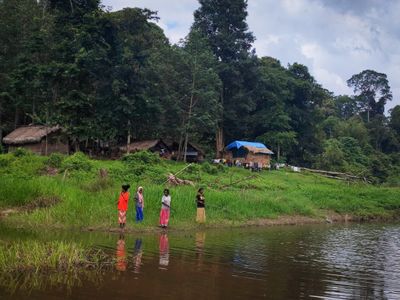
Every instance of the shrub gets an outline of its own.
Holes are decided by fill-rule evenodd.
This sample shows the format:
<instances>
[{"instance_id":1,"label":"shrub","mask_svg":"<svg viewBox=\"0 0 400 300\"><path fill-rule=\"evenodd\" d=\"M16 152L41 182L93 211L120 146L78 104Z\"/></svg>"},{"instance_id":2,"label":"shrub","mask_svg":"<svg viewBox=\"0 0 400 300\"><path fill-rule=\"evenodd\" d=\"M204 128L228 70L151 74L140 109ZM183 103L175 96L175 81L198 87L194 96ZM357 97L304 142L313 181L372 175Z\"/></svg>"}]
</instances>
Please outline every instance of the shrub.
<instances>
[{"instance_id":1,"label":"shrub","mask_svg":"<svg viewBox=\"0 0 400 300\"><path fill-rule=\"evenodd\" d=\"M218 173L218 171L217 167L211 165L210 163L206 162L201 165L201 167L202 171L212 175L214 175Z\"/></svg>"},{"instance_id":2,"label":"shrub","mask_svg":"<svg viewBox=\"0 0 400 300\"><path fill-rule=\"evenodd\" d=\"M123 161L129 164L145 163L146 164L155 164L160 162L161 160L158 154L150 152L151 151L137 151L139 152L131 153L127 154L122 157L122 161Z\"/></svg>"},{"instance_id":3,"label":"shrub","mask_svg":"<svg viewBox=\"0 0 400 300\"><path fill-rule=\"evenodd\" d=\"M62 163L62 169L74 170L89 171L91 170L93 166L91 161L90 160L86 155L81 152L76 152L76 153L66 158Z\"/></svg>"},{"instance_id":4,"label":"shrub","mask_svg":"<svg viewBox=\"0 0 400 300\"><path fill-rule=\"evenodd\" d=\"M5 168L9 166L13 159L12 156L11 156L7 154L3 155L0 155L0 168Z\"/></svg>"},{"instance_id":5,"label":"shrub","mask_svg":"<svg viewBox=\"0 0 400 300\"><path fill-rule=\"evenodd\" d=\"M21 157L26 156L31 154L31 152L24 148L20 148L20 147L16 149L13 153L15 157Z\"/></svg>"},{"instance_id":6,"label":"shrub","mask_svg":"<svg viewBox=\"0 0 400 300\"><path fill-rule=\"evenodd\" d=\"M58 153L53 153L48 157L47 161L47 165L51 167L58 168L60 168L62 165L63 159L64 161L64 156L62 154Z\"/></svg>"},{"instance_id":7,"label":"shrub","mask_svg":"<svg viewBox=\"0 0 400 300\"><path fill-rule=\"evenodd\" d=\"M191 164L191 165L187 167L186 172L190 174L197 174L200 170L200 166L196 164Z\"/></svg>"}]
</instances>

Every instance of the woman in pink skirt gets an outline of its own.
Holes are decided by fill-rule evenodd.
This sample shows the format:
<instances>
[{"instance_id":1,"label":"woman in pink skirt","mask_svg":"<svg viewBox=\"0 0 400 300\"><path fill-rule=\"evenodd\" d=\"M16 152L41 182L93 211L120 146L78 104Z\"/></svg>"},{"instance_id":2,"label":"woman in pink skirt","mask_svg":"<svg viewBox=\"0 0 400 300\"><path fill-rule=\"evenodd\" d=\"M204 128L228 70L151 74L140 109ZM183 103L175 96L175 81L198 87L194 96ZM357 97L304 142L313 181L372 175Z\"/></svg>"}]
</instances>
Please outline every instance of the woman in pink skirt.
<instances>
[{"instance_id":1,"label":"woman in pink skirt","mask_svg":"<svg viewBox=\"0 0 400 300\"><path fill-rule=\"evenodd\" d=\"M161 200L162 202L162 206L160 214L160 226L163 228L167 228L169 220L170 215L170 211L171 197L168 189L164 189L164 192Z\"/></svg>"}]
</instances>

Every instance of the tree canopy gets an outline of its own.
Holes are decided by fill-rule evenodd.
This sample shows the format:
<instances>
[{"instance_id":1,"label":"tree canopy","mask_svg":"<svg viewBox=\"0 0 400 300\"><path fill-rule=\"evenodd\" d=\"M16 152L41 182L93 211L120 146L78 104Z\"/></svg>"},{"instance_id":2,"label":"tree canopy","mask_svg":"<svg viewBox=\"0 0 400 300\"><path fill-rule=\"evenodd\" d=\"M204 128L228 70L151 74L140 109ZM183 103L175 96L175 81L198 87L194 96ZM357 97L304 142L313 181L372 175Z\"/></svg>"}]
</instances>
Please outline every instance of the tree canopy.
<instances>
[{"instance_id":1,"label":"tree canopy","mask_svg":"<svg viewBox=\"0 0 400 300\"><path fill-rule=\"evenodd\" d=\"M98 0L19 0L2 0L0 6L0 138L19 126L29 124L60 125L66 130L75 149L96 153L105 145L116 147L132 140L161 138L178 141L181 153L189 143L201 144L210 157L220 154L226 144L236 139L265 142L276 154L275 160L303 166L324 168L369 176L376 181L399 182L400 118L399 105L392 109L389 116L384 114L385 104L393 98L386 74L373 70L364 70L352 76L346 83L354 90L354 95L335 95L322 87L312 75L306 66L296 62L283 66L277 58L257 56L253 48L255 37L247 25L247 0L199 0L200 7L194 12L194 22L188 35L178 44L172 45L157 24L158 14L147 9L129 8L113 12L105 11Z\"/></svg>"}]
</instances>

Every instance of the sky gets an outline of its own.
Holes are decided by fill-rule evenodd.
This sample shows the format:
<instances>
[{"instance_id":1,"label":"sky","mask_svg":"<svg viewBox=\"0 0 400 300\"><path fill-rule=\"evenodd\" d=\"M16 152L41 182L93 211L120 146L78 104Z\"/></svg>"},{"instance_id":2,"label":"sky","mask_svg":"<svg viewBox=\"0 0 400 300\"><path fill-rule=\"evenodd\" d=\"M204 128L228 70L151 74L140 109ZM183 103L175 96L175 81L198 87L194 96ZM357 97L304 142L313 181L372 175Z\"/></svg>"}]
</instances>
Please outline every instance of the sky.
<instances>
[{"instance_id":1,"label":"sky","mask_svg":"<svg viewBox=\"0 0 400 300\"><path fill-rule=\"evenodd\" d=\"M247 22L250 30L256 37L254 47L258 56L269 56L279 59L284 67L289 63L297 62L307 66L310 72L322 86L338 95L343 94L352 95L352 90L346 86L346 82L352 75L368 69L387 74L393 95L393 100L386 105L386 111L395 106L400 104L400 19L398 15L400 11L400 0L248 0L248 15ZM102 0L103 5L114 11L127 7L147 8L158 12L159 19L158 24L173 44L186 36L193 21L193 11L199 7L198 0Z\"/></svg>"}]
</instances>

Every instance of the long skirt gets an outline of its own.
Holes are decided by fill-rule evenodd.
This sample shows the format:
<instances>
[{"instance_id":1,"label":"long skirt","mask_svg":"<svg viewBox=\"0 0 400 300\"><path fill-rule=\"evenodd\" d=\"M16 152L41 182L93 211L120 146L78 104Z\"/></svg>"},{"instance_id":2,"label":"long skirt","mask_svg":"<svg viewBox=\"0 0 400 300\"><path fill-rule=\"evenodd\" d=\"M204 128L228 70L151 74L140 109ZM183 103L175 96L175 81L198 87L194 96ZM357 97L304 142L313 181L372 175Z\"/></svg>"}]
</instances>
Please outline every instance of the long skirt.
<instances>
[{"instance_id":1,"label":"long skirt","mask_svg":"<svg viewBox=\"0 0 400 300\"><path fill-rule=\"evenodd\" d=\"M121 223L125 224L126 222L126 211L119 210L119 213L118 220L121 225Z\"/></svg>"},{"instance_id":2,"label":"long skirt","mask_svg":"<svg viewBox=\"0 0 400 300\"><path fill-rule=\"evenodd\" d=\"M168 209L162 208L160 214L160 225L163 226L168 226L170 214L170 210Z\"/></svg>"},{"instance_id":3,"label":"long skirt","mask_svg":"<svg viewBox=\"0 0 400 300\"><path fill-rule=\"evenodd\" d=\"M200 208L198 206L197 211L196 222L201 223L205 223L206 220L205 209L204 207Z\"/></svg>"},{"instance_id":4,"label":"long skirt","mask_svg":"<svg viewBox=\"0 0 400 300\"><path fill-rule=\"evenodd\" d=\"M137 205L136 210L136 221L139 222L143 221L144 216L143 213L143 209L142 207L138 207Z\"/></svg>"}]
</instances>

